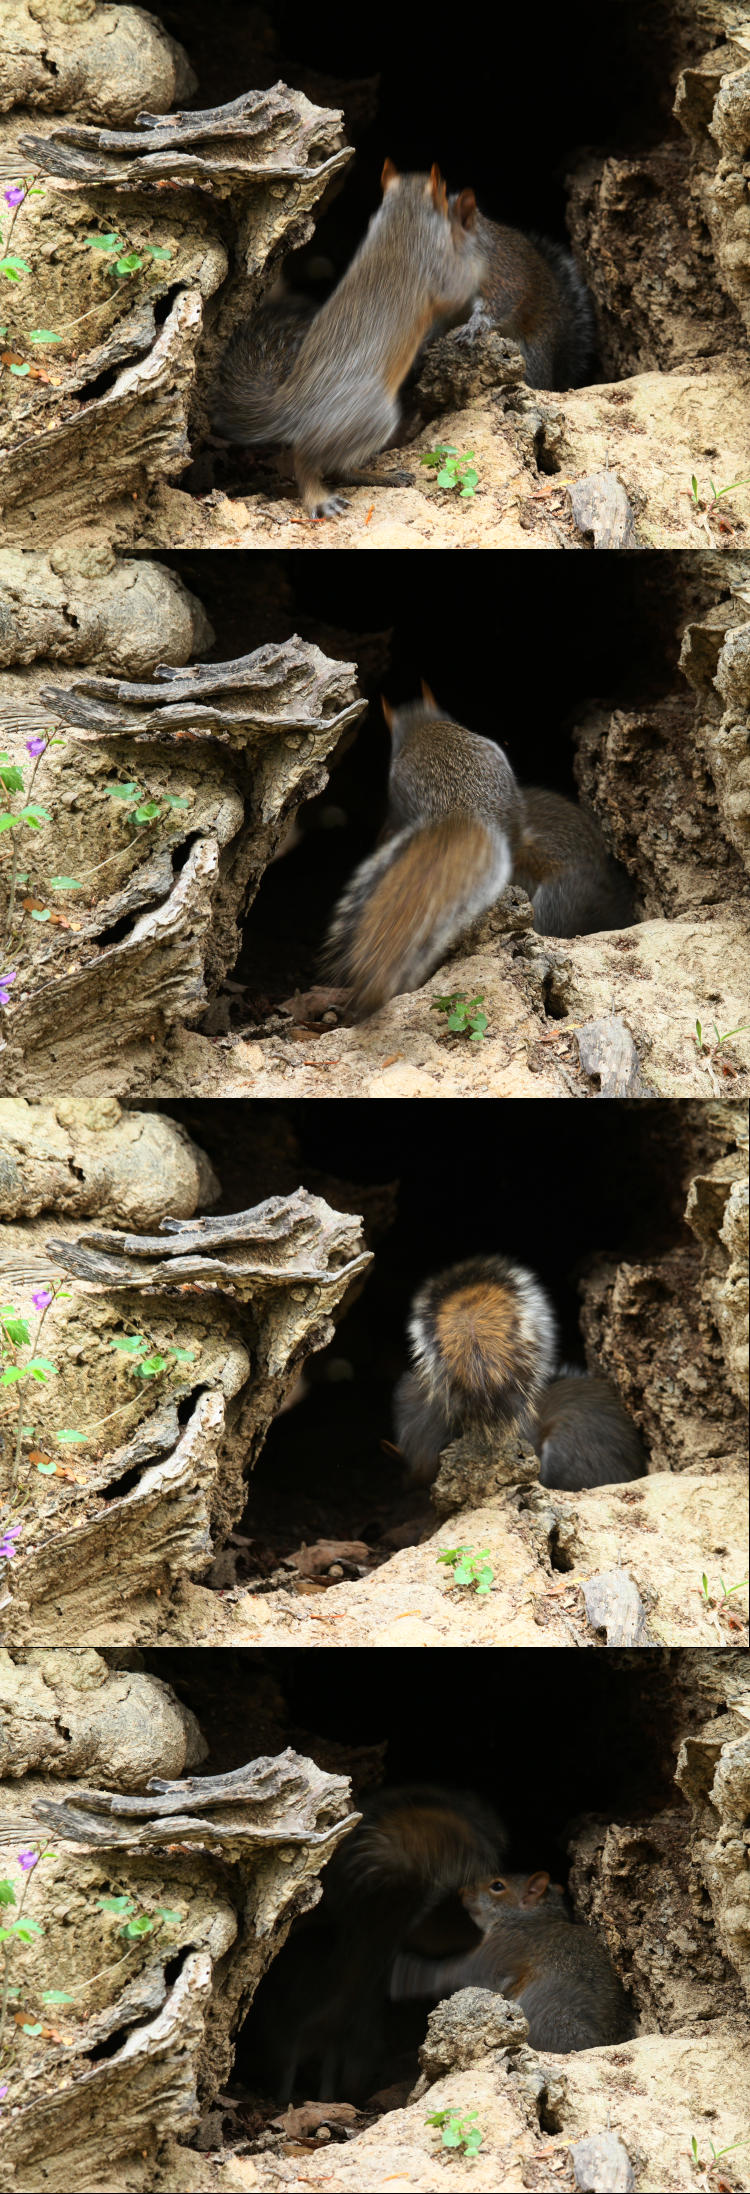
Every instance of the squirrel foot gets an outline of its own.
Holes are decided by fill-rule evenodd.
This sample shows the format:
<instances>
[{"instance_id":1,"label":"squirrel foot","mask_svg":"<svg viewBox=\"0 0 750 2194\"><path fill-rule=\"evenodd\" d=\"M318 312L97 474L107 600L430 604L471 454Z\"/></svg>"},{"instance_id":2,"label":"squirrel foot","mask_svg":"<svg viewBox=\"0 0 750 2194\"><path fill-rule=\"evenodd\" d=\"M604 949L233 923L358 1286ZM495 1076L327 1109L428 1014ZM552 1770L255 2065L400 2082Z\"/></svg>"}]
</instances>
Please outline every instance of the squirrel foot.
<instances>
[{"instance_id":1,"label":"squirrel foot","mask_svg":"<svg viewBox=\"0 0 750 2194\"><path fill-rule=\"evenodd\" d=\"M314 520L341 515L349 506L348 499L340 494L330 494L321 499L316 499L309 507L308 515Z\"/></svg>"}]
</instances>

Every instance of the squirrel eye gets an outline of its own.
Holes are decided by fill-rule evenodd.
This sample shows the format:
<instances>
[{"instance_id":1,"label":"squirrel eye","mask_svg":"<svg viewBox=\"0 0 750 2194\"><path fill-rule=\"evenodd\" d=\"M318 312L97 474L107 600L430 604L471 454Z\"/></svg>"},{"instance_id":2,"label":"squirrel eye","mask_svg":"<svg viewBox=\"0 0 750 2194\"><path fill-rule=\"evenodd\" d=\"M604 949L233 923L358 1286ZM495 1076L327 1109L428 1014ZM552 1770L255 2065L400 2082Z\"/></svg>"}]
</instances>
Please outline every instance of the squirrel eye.
<instances>
[{"instance_id":1,"label":"squirrel eye","mask_svg":"<svg viewBox=\"0 0 750 2194\"><path fill-rule=\"evenodd\" d=\"M502 1878L489 1883L488 1887L491 1894L496 1895L500 1895L504 1893L505 1888L505 1884Z\"/></svg>"}]
</instances>

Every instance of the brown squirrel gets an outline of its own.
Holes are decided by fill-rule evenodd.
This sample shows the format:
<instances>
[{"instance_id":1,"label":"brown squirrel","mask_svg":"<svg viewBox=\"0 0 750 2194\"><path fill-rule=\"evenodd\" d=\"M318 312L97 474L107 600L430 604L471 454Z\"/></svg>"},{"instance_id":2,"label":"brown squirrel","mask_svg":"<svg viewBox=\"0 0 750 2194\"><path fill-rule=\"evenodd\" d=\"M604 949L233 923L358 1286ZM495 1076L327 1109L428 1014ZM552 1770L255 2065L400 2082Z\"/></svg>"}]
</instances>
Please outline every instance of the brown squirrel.
<instances>
[{"instance_id":1,"label":"brown squirrel","mask_svg":"<svg viewBox=\"0 0 750 2194\"><path fill-rule=\"evenodd\" d=\"M381 702L392 739L387 816L380 844L354 873L334 913L324 951L328 979L350 989L353 1017L367 1017L394 995L422 985L471 923L491 906L510 882L520 883L531 895L535 927L541 934L576 935L603 928L630 926L635 917L628 874L610 857L596 820L562 795L534 788L522 790L502 749L441 712L424 680L421 700L393 710Z\"/></svg>"},{"instance_id":2,"label":"brown squirrel","mask_svg":"<svg viewBox=\"0 0 750 2194\"><path fill-rule=\"evenodd\" d=\"M572 1924L559 1889L545 1871L530 1875L507 1875L462 1892L462 1901L484 1938L469 1954L440 1962L404 1953L395 1961L390 1990L396 1999L427 1994L438 2000L463 1987L489 1988L518 2003L528 2020L531 2047L561 2053L609 2045L630 2038L634 2027L629 2002L603 1946L587 1926Z\"/></svg>"},{"instance_id":3,"label":"brown squirrel","mask_svg":"<svg viewBox=\"0 0 750 2194\"><path fill-rule=\"evenodd\" d=\"M303 334L295 357L279 379L270 321L252 320L237 329L220 364L220 388L212 423L216 432L236 443L278 441L292 445L298 487L310 516L333 516L346 507L346 498L323 489L323 475L366 486L387 484L387 476L360 470L393 437L399 420L398 391L427 335L440 316L461 313L476 296L486 263L475 236L476 202L472 190L463 190L450 201L437 165L429 175L401 175L388 159L382 170L383 200L341 281Z\"/></svg>"},{"instance_id":4,"label":"brown squirrel","mask_svg":"<svg viewBox=\"0 0 750 2194\"><path fill-rule=\"evenodd\" d=\"M492 221L478 212L475 225L476 234L488 266L480 287L480 299L469 317L467 328L493 326L502 334L514 339L525 357L527 382L532 388L562 390L584 383L591 369L595 345L595 324L591 298L569 251L543 237L527 234Z\"/></svg>"},{"instance_id":5,"label":"brown squirrel","mask_svg":"<svg viewBox=\"0 0 750 2194\"><path fill-rule=\"evenodd\" d=\"M441 1921L439 1907L503 1861L508 1839L494 1809L472 1792L413 1785L382 1790L367 1802L363 1820L334 1855L323 1876L323 1897L313 1913L299 1923L290 1942L272 1968L259 1993L258 2019L262 2064L272 2092L285 2101L297 2091L324 2099L361 2100L376 2079L385 2046L391 1968L398 1949L412 1941L454 1947L456 1922ZM465 1922L457 1904L458 1940L464 1940Z\"/></svg>"},{"instance_id":6,"label":"brown squirrel","mask_svg":"<svg viewBox=\"0 0 750 2194\"><path fill-rule=\"evenodd\" d=\"M485 1255L457 1264L425 1282L414 1297L408 1324L413 1368L398 1380L393 1397L395 1443L416 1483L428 1486L436 1479L441 1452L462 1434L476 1429L485 1433L515 1421L540 1458L540 1483L569 1491L631 1480L646 1473L645 1458L635 1429L608 1380L569 1368L555 1378L556 1322L551 1302L536 1275L500 1256Z\"/></svg>"}]
</instances>

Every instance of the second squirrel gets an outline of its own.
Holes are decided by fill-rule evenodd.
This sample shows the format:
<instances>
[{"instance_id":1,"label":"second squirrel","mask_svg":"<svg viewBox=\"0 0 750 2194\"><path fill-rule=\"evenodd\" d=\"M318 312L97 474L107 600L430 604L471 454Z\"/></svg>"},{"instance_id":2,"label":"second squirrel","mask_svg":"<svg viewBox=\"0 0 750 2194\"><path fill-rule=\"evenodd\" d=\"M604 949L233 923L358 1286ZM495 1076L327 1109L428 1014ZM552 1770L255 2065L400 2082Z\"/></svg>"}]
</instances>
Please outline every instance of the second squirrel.
<instances>
[{"instance_id":1,"label":"second squirrel","mask_svg":"<svg viewBox=\"0 0 750 2194\"><path fill-rule=\"evenodd\" d=\"M539 788L521 789L501 748L441 713L428 686L422 685L422 701L383 711L392 736L388 810L381 842L354 873L335 911L325 950L328 978L350 989L353 1017L366 1018L393 996L423 984L475 919L493 904L510 882L519 883L531 896L536 931L565 937L632 924L634 916L632 889L626 871L610 856L595 818L562 795Z\"/></svg>"},{"instance_id":2,"label":"second squirrel","mask_svg":"<svg viewBox=\"0 0 750 2194\"><path fill-rule=\"evenodd\" d=\"M413 1367L396 1384L393 1401L395 1442L416 1484L431 1485L437 1474L441 1452L461 1435L474 1430L491 1433L515 1421L540 1458L540 1483L569 1491L629 1481L646 1474L646 1462L637 1432L609 1381L568 1367L556 1378L556 1320L550 1300L535 1274L505 1258L487 1255L454 1266L424 1283L414 1298L408 1323Z\"/></svg>"},{"instance_id":3,"label":"second squirrel","mask_svg":"<svg viewBox=\"0 0 750 2194\"><path fill-rule=\"evenodd\" d=\"M459 1958L437 1961L404 1953L395 1962L391 1987L394 1998L428 1995L437 2000L462 1988L487 1988L519 2003L528 2021L531 2047L562 2053L614 2044L632 2037L633 2023L628 1999L602 1944L588 1927L571 1923L560 1892L542 1872L531 1875L508 1875L462 1892L462 1900L484 1937L474 1950Z\"/></svg>"}]
</instances>

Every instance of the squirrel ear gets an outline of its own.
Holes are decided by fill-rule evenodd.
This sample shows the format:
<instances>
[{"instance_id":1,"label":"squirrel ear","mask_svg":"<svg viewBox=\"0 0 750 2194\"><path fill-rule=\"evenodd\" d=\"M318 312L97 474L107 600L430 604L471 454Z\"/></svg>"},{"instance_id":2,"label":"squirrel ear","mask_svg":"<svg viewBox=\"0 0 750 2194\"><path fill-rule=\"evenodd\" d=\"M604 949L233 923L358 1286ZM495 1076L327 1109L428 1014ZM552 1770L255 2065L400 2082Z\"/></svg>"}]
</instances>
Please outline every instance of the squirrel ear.
<instances>
[{"instance_id":1,"label":"squirrel ear","mask_svg":"<svg viewBox=\"0 0 750 2194\"><path fill-rule=\"evenodd\" d=\"M466 188L459 192L453 202L453 209L461 226L467 230L473 227L476 218L477 208L475 193L472 189Z\"/></svg>"},{"instance_id":2,"label":"squirrel ear","mask_svg":"<svg viewBox=\"0 0 750 2194\"><path fill-rule=\"evenodd\" d=\"M437 211L448 215L448 202L446 185L436 164L433 164L430 175L430 181L433 203Z\"/></svg>"},{"instance_id":3,"label":"squirrel ear","mask_svg":"<svg viewBox=\"0 0 750 2194\"><path fill-rule=\"evenodd\" d=\"M394 713L385 697L381 694L380 699L384 717L389 733L393 730Z\"/></svg>"},{"instance_id":4,"label":"squirrel ear","mask_svg":"<svg viewBox=\"0 0 750 2194\"><path fill-rule=\"evenodd\" d=\"M422 697L427 704L433 708L437 708L437 704L433 693L426 681L423 678L420 682L421 686Z\"/></svg>"},{"instance_id":5,"label":"squirrel ear","mask_svg":"<svg viewBox=\"0 0 750 2194\"><path fill-rule=\"evenodd\" d=\"M522 1901L524 1905L533 1905L540 1901L544 1896L549 1885L550 1879L548 1872L538 1872L529 1877L524 1888Z\"/></svg>"},{"instance_id":6,"label":"squirrel ear","mask_svg":"<svg viewBox=\"0 0 750 2194\"><path fill-rule=\"evenodd\" d=\"M388 157L384 163L381 175L381 186L384 193L391 187L394 182L398 180L399 172L392 161Z\"/></svg>"}]
</instances>

